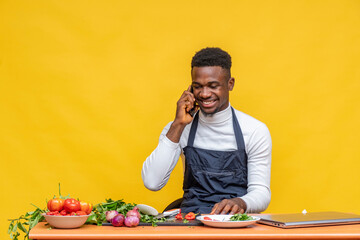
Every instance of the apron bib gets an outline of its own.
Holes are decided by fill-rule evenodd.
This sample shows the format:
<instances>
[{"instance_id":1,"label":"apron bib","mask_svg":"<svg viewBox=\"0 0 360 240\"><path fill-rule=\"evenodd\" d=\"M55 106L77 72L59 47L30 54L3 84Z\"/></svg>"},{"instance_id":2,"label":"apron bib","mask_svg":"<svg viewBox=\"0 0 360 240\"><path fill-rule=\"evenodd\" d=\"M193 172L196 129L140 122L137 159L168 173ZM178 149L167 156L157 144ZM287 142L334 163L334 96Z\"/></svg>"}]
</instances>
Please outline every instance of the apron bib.
<instances>
[{"instance_id":1,"label":"apron bib","mask_svg":"<svg viewBox=\"0 0 360 240\"><path fill-rule=\"evenodd\" d=\"M195 116L191 127L187 146L183 149L185 157L185 169L183 187L184 192L181 207L182 212L210 213L214 205L224 199L240 197L247 193L247 155L245 151L245 146L242 132L233 108L231 106L234 132L237 144L237 150L233 151L219 151L203 149L193 147L195 137L198 124L199 113Z\"/></svg>"}]
</instances>

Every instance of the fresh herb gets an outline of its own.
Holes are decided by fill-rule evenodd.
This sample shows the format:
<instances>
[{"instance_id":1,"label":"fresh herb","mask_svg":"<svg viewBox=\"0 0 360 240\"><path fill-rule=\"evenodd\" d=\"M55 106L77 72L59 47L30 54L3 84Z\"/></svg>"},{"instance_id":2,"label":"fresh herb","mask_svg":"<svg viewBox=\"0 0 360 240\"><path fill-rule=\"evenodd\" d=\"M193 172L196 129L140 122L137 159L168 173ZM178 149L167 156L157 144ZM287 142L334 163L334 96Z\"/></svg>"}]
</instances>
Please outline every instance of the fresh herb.
<instances>
[{"instance_id":1,"label":"fresh herb","mask_svg":"<svg viewBox=\"0 0 360 240\"><path fill-rule=\"evenodd\" d=\"M86 223L95 224L96 224L101 227L102 223L107 222L106 219L106 211L110 211L114 210L126 216L127 211L131 210L136 205L134 204L128 204L126 203L122 200L117 200L115 201L111 199L106 199L106 203L101 203L94 205L93 210Z\"/></svg>"},{"instance_id":2,"label":"fresh herb","mask_svg":"<svg viewBox=\"0 0 360 240\"><path fill-rule=\"evenodd\" d=\"M150 215L142 214L140 211L141 219L140 217L140 222L149 223L151 223L153 227L156 227L158 222L162 222L166 221L166 218L161 218L159 219L154 216Z\"/></svg>"},{"instance_id":3,"label":"fresh herb","mask_svg":"<svg viewBox=\"0 0 360 240\"><path fill-rule=\"evenodd\" d=\"M121 199L122 200L117 200L115 201L111 199L105 199L106 202L97 204L94 206L92 214L88 217L87 223L94 224L98 224L96 225L101 226L102 224L107 222L106 217L106 212L114 210L126 216L126 213L131 210L137 205L133 203L126 203ZM140 213L141 217L140 222L150 223L154 226L156 226L158 222L164 222L166 218L158 219L153 216L148 215Z\"/></svg>"},{"instance_id":4,"label":"fresh herb","mask_svg":"<svg viewBox=\"0 0 360 240\"><path fill-rule=\"evenodd\" d=\"M40 215L46 211L44 210L43 210L36 206L32 204L32 205L36 207L35 211L28 212L24 215L21 215L19 218L15 219L9 219L10 222L8 230L8 234L9 234L11 239L16 240L18 240L20 235L20 231L24 233L25 233L24 240L29 239L29 233L32 228L39 222L44 220L44 216Z\"/></svg>"},{"instance_id":5,"label":"fresh herb","mask_svg":"<svg viewBox=\"0 0 360 240\"><path fill-rule=\"evenodd\" d=\"M189 220L185 219L184 218L183 223L189 223Z\"/></svg>"},{"instance_id":6,"label":"fresh herb","mask_svg":"<svg viewBox=\"0 0 360 240\"><path fill-rule=\"evenodd\" d=\"M230 221L240 221L253 220L253 218L244 213L245 214L234 214L234 215L230 217Z\"/></svg>"}]
</instances>

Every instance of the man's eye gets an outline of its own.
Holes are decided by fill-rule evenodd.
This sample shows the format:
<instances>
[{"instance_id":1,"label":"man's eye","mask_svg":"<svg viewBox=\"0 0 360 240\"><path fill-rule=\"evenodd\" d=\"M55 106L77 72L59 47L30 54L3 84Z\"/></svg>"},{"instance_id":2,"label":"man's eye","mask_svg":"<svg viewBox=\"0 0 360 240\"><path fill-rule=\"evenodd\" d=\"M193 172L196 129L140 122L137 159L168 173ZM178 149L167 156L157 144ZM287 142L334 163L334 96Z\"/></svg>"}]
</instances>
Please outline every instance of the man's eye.
<instances>
[{"instance_id":1,"label":"man's eye","mask_svg":"<svg viewBox=\"0 0 360 240\"><path fill-rule=\"evenodd\" d=\"M210 88L214 89L218 87L220 85L210 85Z\"/></svg>"}]
</instances>

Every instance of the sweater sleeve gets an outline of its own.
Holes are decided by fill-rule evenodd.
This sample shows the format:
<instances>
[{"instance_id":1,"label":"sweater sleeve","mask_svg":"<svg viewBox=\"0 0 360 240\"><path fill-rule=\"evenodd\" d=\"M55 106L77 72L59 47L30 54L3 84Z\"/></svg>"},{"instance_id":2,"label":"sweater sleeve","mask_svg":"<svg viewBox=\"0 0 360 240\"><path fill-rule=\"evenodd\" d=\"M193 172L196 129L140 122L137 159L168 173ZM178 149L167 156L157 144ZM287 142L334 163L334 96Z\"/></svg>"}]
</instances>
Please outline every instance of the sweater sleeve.
<instances>
[{"instance_id":1,"label":"sweater sleeve","mask_svg":"<svg viewBox=\"0 0 360 240\"><path fill-rule=\"evenodd\" d=\"M143 182L146 188L153 191L157 191L164 187L168 181L171 173L178 161L181 153L181 148L179 143L175 143L168 139L166 135L172 123L171 121L163 130L160 136L159 142L156 148L145 161L143 164L141 175L142 175Z\"/></svg>"},{"instance_id":2,"label":"sweater sleeve","mask_svg":"<svg viewBox=\"0 0 360 240\"><path fill-rule=\"evenodd\" d=\"M268 206L270 202L271 197L270 184L271 162L271 157L272 145L270 133L268 129L265 124L261 124L253 133L249 139L248 152L248 185L247 194L241 197L245 202L247 206L247 213L258 213L264 211Z\"/></svg>"}]
</instances>

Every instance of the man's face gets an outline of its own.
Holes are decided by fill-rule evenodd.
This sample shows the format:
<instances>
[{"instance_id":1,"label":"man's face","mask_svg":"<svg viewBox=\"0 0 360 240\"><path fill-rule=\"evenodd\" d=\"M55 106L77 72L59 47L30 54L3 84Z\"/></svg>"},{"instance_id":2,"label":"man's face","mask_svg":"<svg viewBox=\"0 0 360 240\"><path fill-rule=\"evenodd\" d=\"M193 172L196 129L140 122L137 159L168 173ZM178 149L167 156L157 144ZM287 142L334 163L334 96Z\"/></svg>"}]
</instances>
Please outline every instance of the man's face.
<instances>
[{"instance_id":1,"label":"man's face","mask_svg":"<svg viewBox=\"0 0 360 240\"><path fill-rule=\"evenodd\" d=\"M226 70L219 66L207 66L205 67L193 67L192 72L192 83L193 93L196 100L202 112L207 115L211 115L227 108L229 103L229 91L233 90L234 82L234 78L229 78L229 75Z\"/></svg>"}]
</instances>

